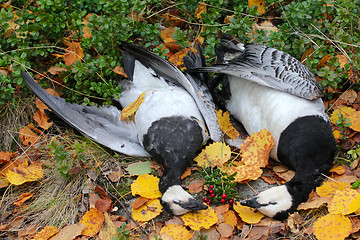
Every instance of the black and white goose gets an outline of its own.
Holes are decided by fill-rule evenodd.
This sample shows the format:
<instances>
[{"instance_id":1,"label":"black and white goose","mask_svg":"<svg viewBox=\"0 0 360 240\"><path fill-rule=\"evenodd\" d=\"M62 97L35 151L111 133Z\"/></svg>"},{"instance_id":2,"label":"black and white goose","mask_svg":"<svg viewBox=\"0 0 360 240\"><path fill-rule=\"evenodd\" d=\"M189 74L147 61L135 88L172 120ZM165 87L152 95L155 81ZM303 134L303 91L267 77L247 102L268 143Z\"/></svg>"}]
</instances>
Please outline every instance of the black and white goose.
<instances>
[{"instance_id":1,"label":"black and white goose","mask_svg":"<svg viewBox=\"0 0 360 240\"><path fill-rule=\"evenodd\" d=\"M204 209L208 207L196 200L180 186L180 177L185 170L192 162L198 151L209 138L206 127L210 133L211 138L216 141L221 140L222 134L217 123L214 103L210 93L197 74L192 75L183 73L170 63L141 47L136 46L124 41L120 47L124 52L124 66L129 79L122 82L122 95L118 100L123 107L127 106L138 98L145 91L144 101L137 110L134 122L120 121L120 110L113 106L97 108L92 106L83 106L67 103L61 98L50 95L39 86L30 75L24 72L21 73L24 80L33 92L56 114L73 127L77 129L89 138L118 152L133 156L153 156L164 168L164 172L160 179L159 188L162 194L161 201L165 209L175 215L181 215L190 211ZM201 58L202 50L199 45L197 49L200 54L189 54L186 58L187 66L196 67L203 66L205 58Z\"/></svg>"},{"instance_id":2,"label":"black and white goose","mask_svg":"<svg viewBox=\"0 0 360 240\"><path fill-rule=\"evenodd\" d=\"M332 132L331 126L322 99L322 89L311 71L292 56L276 49L256 44L244 44L233 37L223 34L220 44L216 49L216 54L222 63L207 67L194 70L198 72L212 72L224 74L223 83L227 88L219 98L223 100L226 108L235 118L241 122L249 134L266 129L274 136L275 145L271 152L271 157L276 160L295 170L296 174L292 180L281 186L274 187L262 192L252 199L242 201L240 203L257 209L266 215L278 219L283 219L296 210L299 204L307 200L310 193L314 188L321 183L321 175L328 172L332 165L334 154L335 141Z\"/></svg>"}]
</instances>

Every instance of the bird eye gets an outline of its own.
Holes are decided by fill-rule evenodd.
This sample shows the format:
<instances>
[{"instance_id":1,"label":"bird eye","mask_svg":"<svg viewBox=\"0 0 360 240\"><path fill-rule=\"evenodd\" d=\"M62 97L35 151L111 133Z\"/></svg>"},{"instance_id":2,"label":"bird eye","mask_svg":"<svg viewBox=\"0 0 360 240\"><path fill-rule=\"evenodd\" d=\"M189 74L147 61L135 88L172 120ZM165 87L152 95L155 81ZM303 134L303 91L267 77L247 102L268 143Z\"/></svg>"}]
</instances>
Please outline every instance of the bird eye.
<instances>
[{"instance_id":1,"label":"bird eye","mask_svg":"<svg viewBox=\"0 0 360 240\"><path fill-rule=\"evenodd\" d=\"M180 204L180 201L178 200L173 200L173 203L178 204Z\"/></svg>"},{"instance_id":2,"label":"bird eye","mask_svg":"<svg viewBox=\"0 0 360 240\"><path fill-rule=\"evenodd\" d=\"M269 204L274 205L276 205L278 203L274 201L270 201Z\"/></svg>"}]
</instances>

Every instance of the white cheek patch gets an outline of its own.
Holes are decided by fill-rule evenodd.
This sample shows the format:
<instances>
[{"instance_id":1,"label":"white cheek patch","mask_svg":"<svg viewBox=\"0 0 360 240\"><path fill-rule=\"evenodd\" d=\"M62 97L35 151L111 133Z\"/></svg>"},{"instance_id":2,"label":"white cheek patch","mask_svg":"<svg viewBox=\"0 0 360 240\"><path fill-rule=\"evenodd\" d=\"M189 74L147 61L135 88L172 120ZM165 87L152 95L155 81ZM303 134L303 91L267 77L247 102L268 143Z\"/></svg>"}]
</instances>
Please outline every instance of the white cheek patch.
<instances>
[{"instance_id":1,"label":"white cheek patch","mask_svg":"<svg viewBox=\"0 0 360 240\"><path fill-rule=\"evenodd\" d=\"M278 212L286 211L290 209L292 205L292 197L288 191L286 185L281 185L283 186L274 187L262 192L259 194L257 199L258 203L262 204L266 204L266 206L258 208L259 211L268 216L271 217L275 216Z\"/></svg>"},{"instance_id":2,"label":"white cheek patch","mask_svg":"<svg viewBox=\"0 0 360 240\"><path fill-rule=\"evenodd\" d=\"M185 191L182 187L178 185L174 185L174 186L169 187L165 193L163 195L161 199L165 202L168 203L174 215L181 215L186 213L190 211L190 210L181 207L181 206L175 203L180 202L185 202L189 201L189 199L193 198L190 194Z\"/></svg>"}]
</instances>

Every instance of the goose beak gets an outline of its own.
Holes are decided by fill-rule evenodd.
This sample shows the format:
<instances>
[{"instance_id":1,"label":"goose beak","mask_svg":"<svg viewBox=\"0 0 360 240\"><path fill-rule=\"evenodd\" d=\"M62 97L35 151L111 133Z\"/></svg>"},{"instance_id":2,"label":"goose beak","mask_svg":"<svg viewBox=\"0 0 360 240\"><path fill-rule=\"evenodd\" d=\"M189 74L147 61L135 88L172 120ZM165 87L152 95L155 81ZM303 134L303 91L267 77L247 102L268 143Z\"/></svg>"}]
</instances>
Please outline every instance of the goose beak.
<instances>
[{"instance_id":1,"label":"goose beak","mask_svg":"<svg viewBox=\"0 0 360 240\"><path fill-rule=\"evenodd\" d=\"M185 202L182 202L179 204L181 207L190 211L203 210L208 208L208 206L203 204L203 203L200 202L193 198L192 198Z\"/></svg>"},{"instance_id":2,"label":"goose beak","mask_svg":"<svg viewBox=\"0 0 360 240\"><path fill-rule=\"evenodd\" d=\"M256 197L251 199L245 200L240 201L240 203L241 205L257 209L263 206L263 205L258 202L257 200L258 198Z\"/></svg>"}]
</instances>

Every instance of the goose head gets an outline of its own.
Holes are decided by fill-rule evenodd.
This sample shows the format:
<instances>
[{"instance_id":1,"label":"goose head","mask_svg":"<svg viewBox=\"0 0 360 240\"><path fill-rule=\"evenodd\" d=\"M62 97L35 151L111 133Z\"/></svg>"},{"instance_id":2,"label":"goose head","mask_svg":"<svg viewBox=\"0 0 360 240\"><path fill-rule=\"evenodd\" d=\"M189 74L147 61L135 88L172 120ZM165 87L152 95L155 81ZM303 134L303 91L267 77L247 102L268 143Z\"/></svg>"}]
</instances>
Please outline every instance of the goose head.
<instances>
[{"instance_id":1,"label":"goose head","mask_svg":"<svg viewBox=\"0 0 360 240\"><path fill-rule=\"evenodd\" d=\"M174 215L182 215L189 212L198 210L202 210L207 209L208 206L205 205L194 198L179 185L174 185L170 187L163 194L161 198L161 203L166 210L170 213Z\"/></svg>"}]
</instances>

